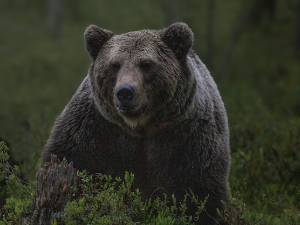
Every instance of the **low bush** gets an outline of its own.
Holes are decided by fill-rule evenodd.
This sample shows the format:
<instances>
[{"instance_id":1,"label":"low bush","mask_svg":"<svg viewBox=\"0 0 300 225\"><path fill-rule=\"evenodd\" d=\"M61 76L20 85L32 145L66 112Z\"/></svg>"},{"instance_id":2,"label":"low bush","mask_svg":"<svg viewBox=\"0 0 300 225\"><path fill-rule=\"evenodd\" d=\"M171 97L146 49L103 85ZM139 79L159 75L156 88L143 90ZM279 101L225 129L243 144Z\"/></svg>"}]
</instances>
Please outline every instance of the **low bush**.
<instances>
[{"instance_id":1,"label":"low bush","mask_svg":"<svg viewBox=\"0 0 300 225\"><path fill-rule=\"evenodd\" d=\"M118 177L116 178L106 175L99 174L95 175L90 175L85 172L76 171L79 178L79 185L71 190L74 196L76 196L74 200L66 203L65 211L57 215L58 220L55 219L51 221L51 225L64 224L68 225L85 224L153 224L159 225L172 224L194 224L198 219L199 214L205 210L205 204L208 197L202 202L198 201L191 191L187 193L184 199L178 202L174 195L168 196L166 194L164 199L150 199L142 201L140 189L132 190L132 185L134 181L134 175L126 172L123 180ZM0 167L1 181L5 180L7 185L6 188L9 196L6 200L6 204L1 208L0 225L31 224L32 204L34 198L35 184L27 184L18 178L18 167L12 168L8 161L8 149L3 142L0 142ZM231 198L229 206L224 203L226 211L218 214L230 225L259 224L288 224L295 225L300 223L299 211L292 207L282 212L274 211L272 200L265 197L256 199L258 206L262 208L258 211L250 211L243 201L243 188L235 192L237 196ZM186 215L187 207L186 200L190 200L198 207L198 211L193 216Z\"/></svg>"}]
</instances>

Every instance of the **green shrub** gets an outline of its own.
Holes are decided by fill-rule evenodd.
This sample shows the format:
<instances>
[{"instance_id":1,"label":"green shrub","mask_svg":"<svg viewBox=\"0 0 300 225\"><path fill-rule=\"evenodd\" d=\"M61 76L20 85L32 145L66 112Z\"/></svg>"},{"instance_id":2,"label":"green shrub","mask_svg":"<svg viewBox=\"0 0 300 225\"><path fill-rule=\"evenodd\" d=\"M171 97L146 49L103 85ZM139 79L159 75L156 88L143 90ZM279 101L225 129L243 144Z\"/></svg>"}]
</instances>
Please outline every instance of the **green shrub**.
<instances>
[{"instance_id":1,"label":"green shrub","mask_svg":"<svg viewBox=\"0 0 300 225\"><path fill-rule=\"evenodd\" d=\"M195 197L192 192L185 197L182 201L178 203L174 195L171 196L172 204L169 203L166 194L164 199L159 199L142 201L141 196L141 192L137 189L132 191L132 184L134 180L134 175L126 172L124 180L117 178L114 179L110 176L98 174L93 176L79 170L77 174L80 179L79 185L76 189L72 190L77 197L75 200L66 203L66 208L64 213L59 216L65 224L143 224L191 224L198 219L198 215L204 210L205 202L199 202ZM34 184L30 185L26 185L17 177L18 167L12 169L8 162L7 147L1 141L1 179L5 179L7 184L7 188L10 197L6 199L6 204L1 210L0 225L5 224L27 224L32 213L32 204L34 193ZM186 202L189 197L198 207L198 211L194 217L185 215L187 209ZM55 225L58 221L52 221Z\"/></svg>"},{"instance_id":2,"label":"green shrub","mask_svg":"<svg viewBox=\"0 0 300 225\"><path fill-rule=\"evenodd\" d=\"M142 201L141 192L137 189L133 191L132 186L134 179L134 175L126 172L123 180L119 178L114 179L110 176L101 174L93 175L78 171L77 175L80 181L78 187L73 189L75 200L66 203L65 213L57 216L65 225L88 224L154 224L158 225L173 224L194 224L198 219L199 214L205 210L205 204L208 197L203 202L199 202L192 192L188 193L182 201L178 202L173 194L169 198L166 194L164 199L159 199ZM265 195L260 198L256 198L252 201L257 205L250 210L248 209L244 201L245 195L247 196L247 186L245 183L239 187L234 188L234 197L231 198L229 206L224 203L226 211L218 214L230 225L258 224L271 224L277 225L286 224L295 225L300 223L300 216L299 210L292 206L283 210L275 210L273 199L268 199ZM7 188L9 195L4 206L1 210L0 221L0 225L17 224L30 224L30 219L32 212L32 204L34 193L34 184L27 185L18 178L18 167L12 168L8 162L7 148L2 141L0 144L1 153L0 158L1 162L0 167L1 180L5 179L7 184ZM186 200L190 200L198 207L198 211L193 216L186 215L187 207ZM59 224L55 219L50 223L53 225Z\"/></svg>"},{"instance_id":3,"label":"green shrub","mask_svg":"<svg viewBox=\"0 0 300 225\"><path fill-rule=\"evenodd\" d=\"M163 199L158 198L153 201L150 199L143 202L141 198L141 193L137 188L135 191L131 191L131 187L134 179L134 175L127 172L125 174L124 182L119 178L113 179L109 176L103 175L90 176L83 172L79 172L78 174L81 180L79 187L80 197L73 201L67 203L65 214L63 215L63 219L67 225L76 224L159 224L193 224L193 221L197 220L197 216L194 217L185 215L186 209L186 201L188 197L193 195L187 195L185 199L177 205L176 203L176 199L174 195L172 195L172 206L169 206L167 196ZM199 204L199 212L203 211L204 205Z\"/></svg>"},{"instance_id":4,"label":"green shrub","mask_svg":"<svg viewBox=\"0 0 300 225\"><path fill-rule=\"evenodd\" d=\"M31 214L32 202L33 198L35 189L34 188L34 183L29 185L22 181L18 176L19 172L19 168L16 166L12 167L8 162L9 158L8 153L7 154L8 149L4 142L0 142L0 181L6 181L6 190L5 188L6 194L10 197L6 198L6 203L2 209L1 207L0 216L0 225L9 224L23 224L27 216Z\"/></svg>"}]
</instances>

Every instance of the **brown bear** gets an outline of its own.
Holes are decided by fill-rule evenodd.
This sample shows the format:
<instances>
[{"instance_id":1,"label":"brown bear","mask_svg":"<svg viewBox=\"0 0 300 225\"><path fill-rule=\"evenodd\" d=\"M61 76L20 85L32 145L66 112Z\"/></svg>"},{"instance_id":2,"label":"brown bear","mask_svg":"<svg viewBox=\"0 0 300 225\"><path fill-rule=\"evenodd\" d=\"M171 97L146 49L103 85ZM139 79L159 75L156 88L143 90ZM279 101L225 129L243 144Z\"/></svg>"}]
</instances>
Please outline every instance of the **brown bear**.
<instances>
[{"instance_id":1,"label":"brown bear","mask_svg":"<svg viewBox=\"0 0 300 225\"><path fill-rule=\"evenodd\" d=\"M73 161L75 169L86 170L91 173L101 173L123 177L125 171L132 172L135 176L135 185L143 192L145 197L153 197L159 190L177 197L181 199L190 188L201 200L209 195L205 210L200 216L200 224L214 224L218 219L216 208L223 210L222 200L228 203L228 176L230 164L229 132L226 112L217 87L208 70L192 49L193 41L193 34L190 28L184 23L175 23L162 30L141 30L118 35L114 35L111 31L102 29L95 25L90 25L84 33L86 49L92 58L92 62L87 75L71 100L57 119L48 141L44 148L42 159L43 163L49 161L51 154L56 154L61 159L65 156L67 160Z\"/></svg>"}]
</instances>

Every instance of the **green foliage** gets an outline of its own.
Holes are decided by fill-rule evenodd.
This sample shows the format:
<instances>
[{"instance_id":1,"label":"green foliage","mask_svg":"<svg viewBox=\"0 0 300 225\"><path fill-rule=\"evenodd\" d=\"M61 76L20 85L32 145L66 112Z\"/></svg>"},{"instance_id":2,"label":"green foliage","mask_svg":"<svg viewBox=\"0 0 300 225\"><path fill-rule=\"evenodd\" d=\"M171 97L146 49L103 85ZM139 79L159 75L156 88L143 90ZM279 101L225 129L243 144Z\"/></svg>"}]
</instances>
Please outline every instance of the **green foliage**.
<instances>
[{"instance_id":1,"label":"green foliage","mask_svg":"<svg viewBox=\"0 0 300 225\"><path fill-rule=\"evenodd\" d=\"M24 218L31 213L33 196L34 196L34 184L30 185L25 184L18 176L19 172L19 168L15 165L13 169L8 161L9 159L8 153L8 149L4 142L0 142L0 157L1 161L0 168L0 181L6 180L6 190L9 194L10 197L6 199L6 203L0 212L0 225L9 224L24 224Z\"/></svg>"},{"instance_id":2,"label":"green foliage","mask_svg":"<svg viewBox=\"0 0 300 225\"><path fill-rule=\"evenodd\" d=\"M172 204L169 203L166 194L164 199L157 198L153 202L150 198L144 202L141 198L141 193L138 189L131 191L134 179L134 175L126 172L124 180L117 178L114 179L110 176L100 174L93 176L83 172L78 171L77 174L80 179L79 187L71 191L79 197L71 202L67 202L65 211L62 217L64 223L68 225L77 224L173 224L191 224L198 219L199 215L204 209L207 198L204 202L199 202L192 192L186 195L183 201L178 204L174 195L172 195ZM4 144L4 142L0 142L1 150L1 166L0 171L2 180L6 180L8 190L10 197L6 199L6 204L1 208L0 221L0 225L17 224L25 224L29 223L32 212L32 204L34 193L34 184L30 185L26 185L17 176L19 170L16 165L13 170L8 161L9 157L7 152L8 148ZM198 206L198 211L194 217L186 215L187 206L186 205L187 197ZM50 223L54 225L58 222L55 220Z\"/></svg>"},{"instance_id":3,"label":"green foliage","mask_svg":"<svg viewBox=\"0 0 300 225\"><path fill-rule=\"evenodd\" d=\"M75 200L66 203L65 211L61 216L63 223L67 225L86 224L152 224L160 225L171 224L177 225L188 224L194 224L198 219L200 213L204 212L206 203L209 196L202 202L195 197L192 191L186 194L185 198L178 203L174 195L170 196L165 195L164 199L149 199L142 202L141 193L138 189L132 191L132 185L134 181L134 175L126 172L123 180L118 177L114 179L110 176L99 174L93 176L86 173L77 171L77 175L80 180L78 187L72 190L75 196L78 196ZM300 218L299 211L295 207L287 209L282 212L275 210L271 200L267 200L265 196L259 200L255 200L258 211L249 210L243 200L246 188L245 186L234 192L237 194L235 198L230 198L230 204L223 203L226 211L218 214L230 225L261 224L287 225L290 224L295 225L300 223ZM6 169L11 167L8 162L7 147L0 141L1 151L1 178L6 180L11 197L6 199L6 204L0 210L0 225L19 224L30 224L30 217L32 214L32 205L34 190L34 184L30 185L26 185L15 175L18 170L18 166L8 170ZM193 215L186 215L187 209L187 201L190 201L198 207L198 211ZM51 225L57 225L57 219L51 221Z\"/></svg>"},{"instance_id":4,"label":"green foliage","mask_svg":"<svg viewBox=\"0 0 300 225\"><path fill-rule=\"evenodd\" d=\"M233 196L241 195L242 199L247 203L249 209L259 212L270 213L274 213L274 211L267 210L265 202L267 200L270 209L276 209L276 213L281 213L290 208L299 208L299 202L300 198L299 194L300 186L299 178L300 168L300 144L299 140L300 132L300 123L298 109L298 102L295 101L300 90L298 86L294 85L300 83L300 79L294 75L300 73L300 64L292 61L288 63L284 61L276 60L274 64L267 67L262 66L257 68L260 74L269 74L261 77L254 76L236 75L235 80L239 85L227 91L223 98L228 111L231 135L231 152L232 157L230 183ZM292 70L280 79L276 78L277 74L274 69L269 70L271 66L281 68L285 71ZM224 79L221 89L230 82ZM270 82L272 82L272 88L266 88ZM286 103L291 105L289 107L285 107Z\"/></svg>"},{"instance_id":5,"label":"green foliage","mask_svg":"<svg viewBox=\"0 0 300 225\"><path fill-rule=\"evenodd\" d=\"M199 210L194 218L185 214L186 210L187 210L186 203L187 198L191 196L196 202L195 198L192 194L186 196L184 200L177 205L175 195L172 195L172 206L168 201L167 196L163 199L156 198L153 202L150 198L144 202L141 199L141 193L137 188L135 191L131 191L132 184L134 179L134 175L127 172L125 174L124 182L119 178L114 179L109 176L99 174L99 175L93 177L88 175L84 172L77 173L82 181L79 188L82 194L79 199L67 203L66 210L63 219L67 225L80 224L163 224L193 224L193 221L196 221L200 212L204 209L205 202L201 203L197 202L199 206Z\"/></svg>"},{"instance_id":6,"label":"green foliage","mask_svg":"<svg viewBox=\"0 0 300 225\"><path fill-rule=\"evenodd\" d=\"M262 210L258 211L249 210L246 205L244 201L236 198L230 198L230 203L228 206L224 201L223 204L225 207L224 213L219 213L222 219L230 225L249 225L247 224L256 225L270 225L268 224L277 225L295 225L300 223L300 215L298 210L294 208L283 212L276 212L272 208L271 201L263 202L271 205L268 206L269 214L262 208ZM256 201L257 205L262 205L262 201Z\"/></svg>"},{"instance_id":7,"label":"green foliage","mask_svg":"<svg viewBox=\"0 0 300 225\"><path fill-rule=\"evenodd\" d=\"M26 218L31 212L32 202L32 198L20 199L12 198L8 198L7 200L6 198L6 202L3 212L4 210L4 212L2 216L3 221L0 221L0 224L9 224L12 222L14 222L16 224L23 224L24 218Z\"/></svg>"},{"instance_id":8,"label":"green foliage","mask_svg":"<svg viewBox=\"0 0 300 225\"><path fill-rule=\"evenodd\" d=\"M0 181L3 181L7 176L7 175L10 171L10 166L8 162L9 156L7 152L8 150L8 148L3 141L1 142L0 143L0 152L1 150L0 157Z\"/></svg>"}]
</instances>

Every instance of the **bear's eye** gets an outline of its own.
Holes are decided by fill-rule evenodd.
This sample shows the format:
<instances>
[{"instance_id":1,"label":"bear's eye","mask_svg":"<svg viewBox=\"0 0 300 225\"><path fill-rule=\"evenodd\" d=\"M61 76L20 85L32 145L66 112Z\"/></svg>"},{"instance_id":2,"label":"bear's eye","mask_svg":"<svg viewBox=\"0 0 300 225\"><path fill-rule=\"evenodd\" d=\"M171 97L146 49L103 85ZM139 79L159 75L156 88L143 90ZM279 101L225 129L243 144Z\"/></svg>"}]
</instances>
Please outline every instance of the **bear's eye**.
<instances>
[{"instance_id":1,"label":"bear's eye","mask_svg":"<svg viewBox=\"0 0 300 225\"><path fill-rule=\"evenodd\" d=\"M151 63L147 62L142 62L142 64L141 62L139 66L140 68L143 72L149 72L149 71L151 68Z\"/></svg>"},{"instance_id":2,"label":"bear's eye","mask_svg":"<svg viewBox=\"0 0 300 225\"><path fill-rule=\"evenodd\" d=\"M120 64L115 63L115 64L112 65L112 69L114 73L117 73L120 69Z\"/></svg>"}]
</instances>

